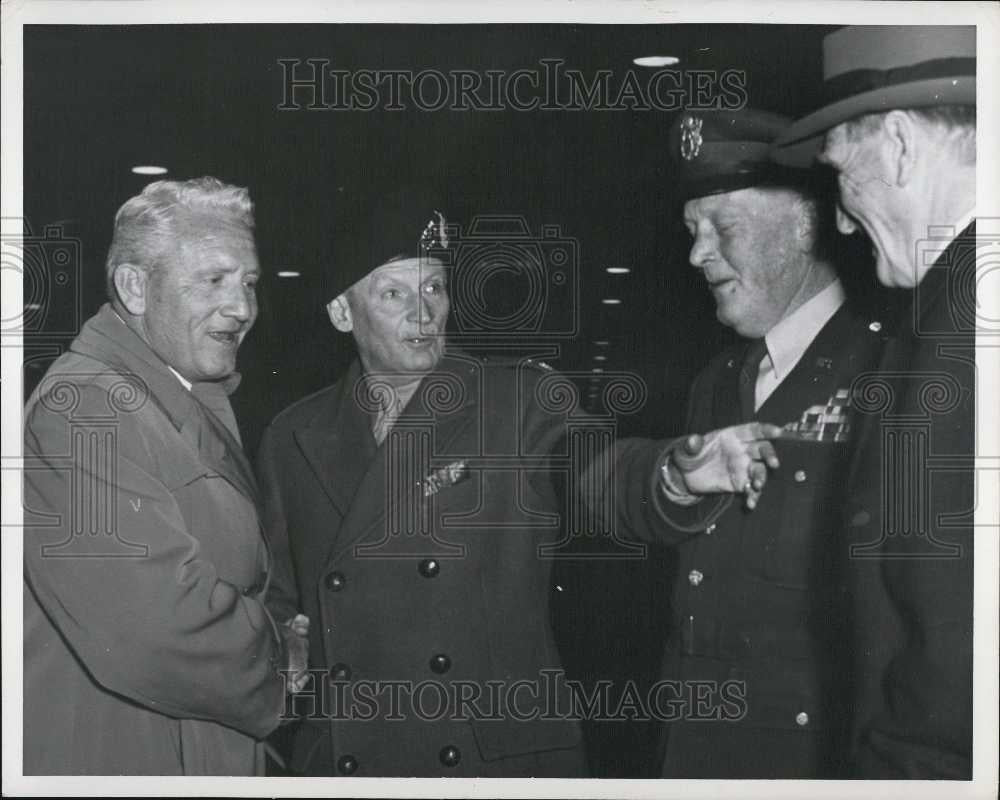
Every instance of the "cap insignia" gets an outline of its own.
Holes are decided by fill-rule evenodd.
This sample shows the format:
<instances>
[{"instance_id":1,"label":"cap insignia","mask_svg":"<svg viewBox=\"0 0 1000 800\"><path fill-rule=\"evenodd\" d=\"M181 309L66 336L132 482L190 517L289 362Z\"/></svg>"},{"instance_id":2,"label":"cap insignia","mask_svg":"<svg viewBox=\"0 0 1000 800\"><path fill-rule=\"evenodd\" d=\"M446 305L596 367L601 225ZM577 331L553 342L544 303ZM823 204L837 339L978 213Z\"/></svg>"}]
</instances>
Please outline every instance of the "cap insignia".
<instances>
[{"instance_id":1,"label":"cap insignia","mask_svg":"<svg viewBox=\"0 0 1000 800\"><path fill-rule=\"evenodd\" d=\"M680 129L681 133L680 146L681 155L686 161L690 161L697 157L703 143L703 139L701 133L703 123L702 119L689 115L682 120Z\"/></svg>"},{"instance_id":2,"label":"cap insignia","mask_svg":"<svg viewBox=\"0 0 1000 800\"><path fill-rule=\"evenodd\" d=\"M433 212L436 217L428 220L421 235L419 240L421 251L425 252L433 248L447 249L449 242L446 229L446 220L442 213L436 210Z\"/></svg>"}]
</instances>

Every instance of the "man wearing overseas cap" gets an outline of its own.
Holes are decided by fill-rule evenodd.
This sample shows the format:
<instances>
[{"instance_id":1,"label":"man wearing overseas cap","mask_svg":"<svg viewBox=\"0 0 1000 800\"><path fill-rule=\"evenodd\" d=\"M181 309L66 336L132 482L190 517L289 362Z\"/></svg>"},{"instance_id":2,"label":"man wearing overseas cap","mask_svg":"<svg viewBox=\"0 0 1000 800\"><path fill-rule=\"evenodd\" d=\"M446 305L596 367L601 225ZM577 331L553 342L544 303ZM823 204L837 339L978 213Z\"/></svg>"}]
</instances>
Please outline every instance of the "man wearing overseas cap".
<instances>
[{"instance_id":1,"label":"man wearing overseas cap","mask_svg":"<svg viewBox=\"0 0 1000 800\"><path fill-rule=\"evenodd\" d=\"M838 227L846 234L862 229L872 243L880 282L913 292L908 308L895 325L878 368L855 388L861 412L858 447L846 476L849 488L841 553L852 581L855 662L852 677L852 775L858 777L967 779L971 777L974 454L974 372L976 257L975 204L976 137L975 28L971 26L846 27L827 36L823 47L825 103L781 134L773 155L787 164L805 164L815 156L838 171L840 189Z\"/></svg>"},{"instance_id":2,"label":"man wearing overseas cap","mask_svg":"<svg viewBox=\"0 0 1000 800\"><path fill-rule=\"evenodd\" d=\"M444 205L427 191L408 189L356 204L337 240L324 301L334 328L353 337L359 358L336 384L302 400L279 414L263 436L258 463L266 507L265 516L278 567L272 595L276 608L310 608L313 681L297 710L304 717L294 740L291 768L295 774L340 776L583 777L585 770L579 724L569 718L539 719L551 707L569 711L568 692L545 681L561 669L549 622L550 562L538 557L539 546L559 536L551 521L558 510L545 462L565 427L565 416L542 410L534 392L545 372L534 364L476 358L446 347L445 326L450 307L446 272L454 251Z\"/></svg>"},{"instance_id":3,"label":"man wearing overseas cap","mask_svg":"<svg viewBox=\"0 0 1000 800\"><path fill-rule=\"evenodd\" d=\"M852 424L848 398L852 380L874 360L880 341L876 323L855 313L846 299L822 225L824 185L812 171L781 168L768 159L769 144L789 120L777 115L750 109L736 112L681 112L668 139L684 205L684 221L694 240L689 258L715 298L718 320L745 339L712 359L693 383L686 429L696 434L670 442L630 439L618 443L603 485L616 486L616 520L620 533L678 548L672 629L663 666L664 678L683 682L687 701L665 727L662 769L665 777L713 778L797 778L838 776L844 764L844 720L841 704L844 624L842 582L830 566ZM736 704L720 702L722 692L736 692Z\"/></svg>"}]
</instances>

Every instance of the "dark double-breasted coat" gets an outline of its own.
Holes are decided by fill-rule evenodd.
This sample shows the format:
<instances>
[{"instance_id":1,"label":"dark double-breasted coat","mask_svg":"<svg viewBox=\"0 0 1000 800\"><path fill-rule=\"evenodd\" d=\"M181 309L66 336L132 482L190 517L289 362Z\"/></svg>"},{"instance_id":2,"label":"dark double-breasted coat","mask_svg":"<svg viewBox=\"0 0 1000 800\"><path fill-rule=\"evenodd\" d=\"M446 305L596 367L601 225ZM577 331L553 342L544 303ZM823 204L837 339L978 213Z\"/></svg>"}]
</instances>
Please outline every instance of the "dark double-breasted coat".
<instances>
[{"instance_id":1,"label":"dark double-breasted coat","mask_svg":"<svg viewBox=\"0 0 1000 800\"><path fill-rule=\"evenodd\" d=\"M648 440L622 440L615 451L616 516L621 534L677 546L678 568L673 599L673 623L662 670L664 680L681 683L671 691L664 741L663 772L665 777L763 778L836 776L844 770L848 717L843 706L847 596L835 552L850 448L841 424L853 378L875 360L883 337L844 304L817 335L799 361L754 415L757 420L778 424L799 423L799 432L775 441L781 468L771 473L756 510L747 511L740 495L715 495L687 508L668 503L660 489L659 466L667 443ZM686 430L702 432L750 421L740 411L739 373L747 345L737 345L715 358L693 383ZM822 425L824 440L811 439Z\"/></svg>"},{"instance_id":2,"label":"dark double-breasted coat","mask_svg":"<svg viewBox=\"0 0 1000 800\"><path fill-rule=\"evenodd\" d=\"M377 447L372 435L373 411L358 363L336 384L293 405L276 418L262 438L258 466L276 565L273 606L278 614L291 614L299 605L311 619L310 662L315 678L297 706L305 716L293 744L292 770L300 774L378 776L580 776L584 766L578 725L570 720L532 717L532 698L548 694L534 689L561 667L549 621L550 565L538 548L557 537L557 509L545 464L563 429L563 416L545 411L534 394L542 372L536 366L500 364L450 352L422 382L384 443ZM462 692L474 704L456 708L453 700Z\"/></svg>"},{"instance_id":3,"label":"dark double-breasted coat","mask_svg":"<svg viewBox=\"0 0 1000 800\"><path fill-rule=\"evenodd\" d=\"M949 245L915 290L905 313L895 326L877 369L858 382L859 434L847 481L846 546L842 551L850 568L854 653L851 704L856 712L852 729L852 777L970 779L972 764L972 675L974 454L976 275L975 222ZM927 240L918 249L930 251L935 242Z\"/></svg>"},{"instance_id":4,"label":"dark double-breasted coat","mask_svg":"<svg viewBox=\"0 0 1000 800\"><path fill-rule=\"evenodd\" d=\"M284 704L284 684L278 672L285 657L278 629L263 603L270 563L257 512L258 495L250 464L230 431L107 306L85 324L68 351L53 364L26 405L24 438L24 774L252 775L264 773L263 738L277 727Z\"/></svg>"}]
</instances>

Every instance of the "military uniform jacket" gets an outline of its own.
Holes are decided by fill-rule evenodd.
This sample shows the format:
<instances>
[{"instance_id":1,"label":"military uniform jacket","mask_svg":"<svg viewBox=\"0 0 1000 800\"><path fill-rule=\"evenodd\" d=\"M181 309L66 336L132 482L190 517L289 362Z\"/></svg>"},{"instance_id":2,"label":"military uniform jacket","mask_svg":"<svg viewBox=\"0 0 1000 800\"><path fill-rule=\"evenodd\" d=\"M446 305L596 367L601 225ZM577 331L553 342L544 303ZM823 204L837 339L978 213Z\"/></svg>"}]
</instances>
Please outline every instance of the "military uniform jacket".
<instances>
[{"instance_id":1,"label":"military uniform jacket","mask_svg":"<svg viewBox=\"0 0 1000 800\"><path fill-rule=\"evenodd\" d=\"M976 244L974 223L947 248L913 293L912 302L891 336L877 370L860 378L857 388L860 427L848 480L848 504L845 530L853 606L851 628L856 641L852 701L856 712L852 733L852 777L971 779L972 762L972 672L974 455L974 372Z\"/></svg>"},{"instance_id":2,"label":"military uniform jacket","mask_svg":"<svg viewBox=\"0 0 1000 800\"><path fill-rule=\"evenodd\" d=\"M285 686L277 671L284 657L278 630L262 602L269 568L266 544L258 521L254 475L238 443L219 419L177 380L162 361L105 305L49 370L26 406L24 438L24 774L263 775L262 738L279 725Z\"/></svg>"},{"instance_id":3,"label":"military uniform jacket","mask_svg":"<svg viewBox=\"0 0 1000 800\"><path fill-rule=\"evenodd\" d=\"M668 502L661 493L658 469L666 443L626 439L616 447L617 516L622 534L677 546L678 566L673 602L673 624L663 666L663 678L683 684L669 696L680 700L667 719L663 773L669 777L821 777L839 774L843 769L847 720L843 703L845 651L845 576L836 571L839 523L849 450L841 420L853 377L872 363L882 338L844 305L832 316L791 371L757 411L757 420L782 425L799 422L800 435L774 441L781 468L771 473L756 510L747 511L740 495L714 495L687 509ZM692 388L687 431L702 432L742 423L738 381L746 344L721 353L697 378ZM823 426L824 441L809 440Z\"/></svg>"},{"instance_id":4,"label":"military uniform jacket","mask_svg":"<svg viewBox=\"0 0 1000 800\"><path fill-rule=\"evenodd\" d=\"M537 684L561 668L549 624L550 562L539 556L539 546L557 537L558 516L545 463L563 428L563 416L544 411L534 394L542 372L534 366L501 365L450 352L421 384L381 447L371 435L374 410L368 391L378 376L363 380L358 362L338 383L293 405L274 420L262 439L258 466L277 569L274 608L283 616L300 606L311 619L310 664L315 678L296 706L305 717L296 736L291 767L296 773L371 776L480 776L581 775L583 762L578 724L567 720L531 718L533 689L524 688L512 714L489 697L498 692L502 704L517 680ZM455 708L453 700L459 692L479 696L475 707Z\"/></svg>"}]
</instances>

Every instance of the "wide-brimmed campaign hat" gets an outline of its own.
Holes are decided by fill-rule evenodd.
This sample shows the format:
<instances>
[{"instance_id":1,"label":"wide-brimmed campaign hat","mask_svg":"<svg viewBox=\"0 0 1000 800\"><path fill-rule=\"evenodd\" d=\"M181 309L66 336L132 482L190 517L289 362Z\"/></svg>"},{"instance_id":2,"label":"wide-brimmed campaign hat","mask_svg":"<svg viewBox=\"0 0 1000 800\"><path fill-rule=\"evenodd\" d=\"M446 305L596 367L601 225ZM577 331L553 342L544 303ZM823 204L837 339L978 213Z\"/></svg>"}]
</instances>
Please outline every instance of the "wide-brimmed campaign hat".
<instances>
[{"instance_id":1,"label":"wide-brimmed campaign hat","mask_svg":"<svg viewBox=\"0 0 1000 800\"><path fill-rule=\"evenodd\" d=\"M411 258L437 258L443 260L449 248L449 222L440 195L432 188L410 185L385 193L345 193L338 208L333 232L332 261L322 272L321 289L325 303L343 292L377 268L393 261Z\"/></svg>"},{"instance_id":2,"label":"wide-brimmed campaign hat","mask_svg":"<svg viewBox=\"0 0 1000 800\"><path fill-rule=\"evenodd\" d=\"M886 112L891 110L946 105L976 105L976 30L974 26L850 26L831 33L823 40L823 68L824 80L820 107L794 123L775 140L773 157L784 164L803 165L810 163L821 147L824 133L838 124L865 114Z\"/></svg>"},{"instance_id":3,"label":"wide-brimmed campaign hat","mask_svg":"<svg viewBox=\"0 0 1000 800\"><path fill-rule=\"evenodd\" d=\"M770 157L770 147L779 133L789 126L791 119L782 115L762 110L746 108L734 111L694 110L680 112L673 121L668 138L668 148L678 182L678 192L682 201L764 185L801 186L811 179L811 171L776 164Z\"/></svg>"}]
</instances>

